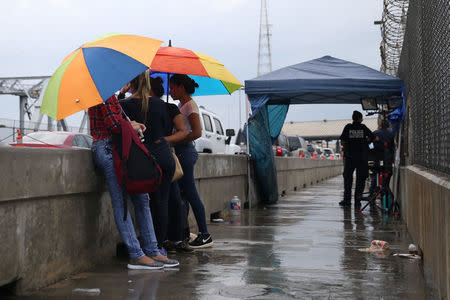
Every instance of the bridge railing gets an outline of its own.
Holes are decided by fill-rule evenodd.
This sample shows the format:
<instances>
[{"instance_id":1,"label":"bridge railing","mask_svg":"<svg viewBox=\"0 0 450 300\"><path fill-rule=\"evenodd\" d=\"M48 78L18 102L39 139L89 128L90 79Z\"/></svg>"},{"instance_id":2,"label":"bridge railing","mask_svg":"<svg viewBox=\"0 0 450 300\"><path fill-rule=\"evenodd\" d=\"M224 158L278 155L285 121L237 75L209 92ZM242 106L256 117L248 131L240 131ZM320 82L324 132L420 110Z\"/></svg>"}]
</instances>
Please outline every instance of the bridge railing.
<instances>
[{"instance_id":1,"label":"bridge railing","mask_svg":"<svg viewBox=\"0 0 450 300\"><path fill-rule=\"evenodd\" d=\"M21 125L19 120L8 119L4 119L0 118L0 142L6 143L15 142L17 137L17 130L20 129ZM25 121L23 130L20 135L24 135L36 131L62 131L63 129L61 125L53 123L49 124L46 122L36 123L38 122ZM73 132L79 132L79 127L68 126L66 130ZM87 128L83 128L82 132L87 134Z\"/></svg>"}]
</instances>

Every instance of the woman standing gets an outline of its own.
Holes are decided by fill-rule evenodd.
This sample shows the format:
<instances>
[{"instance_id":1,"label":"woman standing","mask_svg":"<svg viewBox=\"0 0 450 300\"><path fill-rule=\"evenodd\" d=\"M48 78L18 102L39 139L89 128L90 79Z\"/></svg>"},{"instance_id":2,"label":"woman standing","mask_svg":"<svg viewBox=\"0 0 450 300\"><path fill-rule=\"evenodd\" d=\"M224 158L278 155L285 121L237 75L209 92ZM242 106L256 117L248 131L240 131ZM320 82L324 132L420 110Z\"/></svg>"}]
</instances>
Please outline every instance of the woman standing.
<instances>
[{"instance_id":1,"label":"woman standing","mask_svg":"<svg viewBox=\"0 0 450 300\"><path fill-rule=\"evenodd\" d=\"M120 121L122 118L122 110L115 96L113 96L104 103L88 109L90 121L90 131L93 138L92 151L94 162L103 172L110 194L114 216L117 228L127 248L130 257L130 261L127 266L130 269L160 269L164 267L164 262L169 260L166 257L160 254L158 248L149 207L148 194L129 195L134 206L135 210L135 217L142 239L142 247L137 239L132 220L130 216L129 211L125 222L124 219L123 196L122 189L118 183L114 169L112 150L112 132L120 133ZM145 131L145 125L135 122L130 122L136 131L139 129Z\"/></svg>"},{"instance_id":2,"label":"woman standing","mask_svg":"<svg viewBox=\"0 0 450 300\"><path fill-rule=\"evenodd\" d=\"M185 136L185 131L181 129L170 137L165 138L167 125L170 121L166 103L156 96L160 86L162 89L162 80L154 79L154 92L150 87L150 79L147 71L130 81L129 88L132 94L130 97L120 102L125 112L129 118L145 125L147 129L144 133L144 144L150 152L155 158L162 170L162 178L161 183L157 191L150 194L150 206L153 217L155 230L158 243L158 247L165 255L165 250L162 244L167 240L168 218L168 201L170 184L175 170L175 163L170 148L168 140L174 142L182 140Z\"/></svg>"},{"instance_id":3,"label":"woman standing","mask_svg":"<svg viewBox=\"0 0 450 300\"><path fill-rule=\"evenodd\" d=\"M196 239L188 244L193 248L200 248L211 247L213 244L212 238L208 231L206 223L206 218L204 206L199 196L195 185L194 172L194 166L198 158L198 154L194 146L193 141L201 136L202 131L200 123L198 106L191 97L198 85L195 81L186 75L176 74L170 78L170 94L174 100L180 100L179 107L183 117L187 135L182 141L176 144L175 149L178 158L183 169L184 175L178 182L183 198L191 205L198 227L199 233Z\"/></svg>"}]
</instances>

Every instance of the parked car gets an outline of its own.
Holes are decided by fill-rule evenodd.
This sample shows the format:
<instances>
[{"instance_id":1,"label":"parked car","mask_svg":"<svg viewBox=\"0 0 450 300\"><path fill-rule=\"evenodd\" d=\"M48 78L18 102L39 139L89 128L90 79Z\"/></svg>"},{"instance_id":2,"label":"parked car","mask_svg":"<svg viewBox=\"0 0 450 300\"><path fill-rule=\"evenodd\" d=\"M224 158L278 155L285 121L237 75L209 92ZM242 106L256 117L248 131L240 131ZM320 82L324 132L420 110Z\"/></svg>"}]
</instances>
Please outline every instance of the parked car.
<instances>
[{"instance_id":1,"label":"parked car","mask_svg":"<svg viewBox=\"0 0 450 300\"><path fill-rule=\"evenodd\" d=\"M311 158L315 159L318 158L318 153L317 155L316 148L311 144L307 144L307 149L311 156Z\"/></svg>"},{"instance_id":2,"label":"parked car","mask_svg":"<svg viewBox=\"0 0 450 300\"><path fill-rule=\"evenodd\" d=\"M247 141L244 135L244 133L242 129L239 129L235 141L235 145L236 145L240 148L239 153L240 154L248 154L247 145Z\"/></svg>"},{"instance_id":3,"label":"parked car","mask_svg":"<svg viewBox=\"0 0 450 300\"><path fill-rule=\"evenodd\" d=\"M234 135L235 137L235 133L234 129L226 129L226 134L227 138L225 141L225 154L229 154L232 155L237 154L241 154L242 152L241 148L239 145L231 143L231 140Z\"/></svg>"},{"instance_id":4,"label":"parked car","mask_svg":"<svg viewBox=\"0 0 450 300\"><path fill-rule=\"evenodd\" d=\"M298 136L288 136L288 137L290 156L304 158L311 158L311 156L306 146L307 145L306 141L302 138Z\"/></svg>"},{"instance_id":5,"label":"parked car","mask_svg":"<svg viewBox=\"0 0 450 300\"><path fill-rule=\"evenodd\" d=\"M323 156L327 159L334 160L335 158L334 151L330 148L323 148Z\"/></svg>"},{"instance_id":6,"label":"parked car","mask_svg":"<svg viewBox=\"0 0 450 300\"><path fill-rule=\"evenodd\" d=\"M36 131L23 136L22 143L10 143L11 146L33 147L46 148L83 148L90 149L92 145L92 136L83 133L60 131Z\"/></svg>"},{"instance_id":7,"label":"parked car","mask_svg":"<svg viewBox=\"0 0 450 300\"><path fill-rule=\"evenodd\" d=\"M322 147L318 146L315 148L317 153L318 158L325 159L325 157L323 155L323 151Z\"/></svg>"},{"instance_id":8,"label":"parked car","mask_svg":"<svg viewBox=\"0 0 450 300\"><path fill-rule=\"evenodd\" d=\"M228 130L224 132L222 123L221 119L218 115L213 112L209 111L200 105L199 110L200 115L199 116L202 129L202 136L195 141L195 147L197 152L208 153L223 153L233 154L240 151L240 147L236 145L229 145L231 140L231 136L234 136L234 130ZM227 133L229 138L227 140ZM228 141L228 144L225 143Z\"/></svg>"},{"instance_id":9,"label":"parked car","mask_svg":"<svg viewBox=\"0 0 450 300\"><path fill-rule=\"evenodd\" d=\"M287 136L282 132L280 132L280 133L276 140L275 141L272 146L274 155L277 156L281 157L285 157L289 156L289 142Z\"/></svg>"}]
</instances>

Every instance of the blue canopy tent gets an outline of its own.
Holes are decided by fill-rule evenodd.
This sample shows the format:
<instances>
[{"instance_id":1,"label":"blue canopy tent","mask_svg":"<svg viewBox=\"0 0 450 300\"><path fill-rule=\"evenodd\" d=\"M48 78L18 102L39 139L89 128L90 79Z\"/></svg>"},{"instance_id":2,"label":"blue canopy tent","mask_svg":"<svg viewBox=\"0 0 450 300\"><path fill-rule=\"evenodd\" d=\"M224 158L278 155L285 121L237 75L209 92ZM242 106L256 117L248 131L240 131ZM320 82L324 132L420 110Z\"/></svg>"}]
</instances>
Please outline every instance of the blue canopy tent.
<instances>
[{"instance_id":1,"label":"blue canopy tent","mask_svg":"<svg viewBox=\"0 0 450 300\"><path fill-rule=\"evenodd\" d=\"M248 121L249 143L249 149L254 161L256 179L262 203L275 203L278 199L278 192L274 159L272 151L272 142L279 134L283 125L290 104L359 104L361 98L368 97L376 98L378 104L387 103L387 99L392 96L401 96L403 83L401 79L393 77L365 66L329 56L325 56L320 58L286 67L250 80L245 80L245 92L248 96L251 105L252 113Z\"/></svg>"}]
</instances>

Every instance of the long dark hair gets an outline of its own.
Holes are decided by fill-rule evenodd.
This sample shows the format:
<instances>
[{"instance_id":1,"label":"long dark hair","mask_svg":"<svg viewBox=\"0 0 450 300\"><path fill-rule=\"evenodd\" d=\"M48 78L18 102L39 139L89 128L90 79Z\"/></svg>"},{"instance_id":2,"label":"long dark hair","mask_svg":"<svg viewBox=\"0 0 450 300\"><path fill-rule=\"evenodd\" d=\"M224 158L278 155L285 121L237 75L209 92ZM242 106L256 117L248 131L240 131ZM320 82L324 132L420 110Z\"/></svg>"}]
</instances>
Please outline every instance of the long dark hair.
<instances>
[{"instance_id":1,"label":"long dark hair","mask_svg":"<svg viewBox=\"0 0 450 300\"><path fill-rule=\"evenodd\" d=\"M161 98L164 93L163 81L161 77L158 77L154 78L150 77L151 90L152 90L156 97Z\"/></svg>"},{"instance_id":2,"label":"long dark hair","mask_svg":"<svg viewBox=\"0 0 450 300\"><path fill-rule=\"evenodd\" d=\"M194 93L196 88L200 87L199 86L194 80L186 75L182 74L173 74L170 79L170 83L172 83L178 86L184 86L186 93L190 95Z\"/></svg>"}]
</instances>

